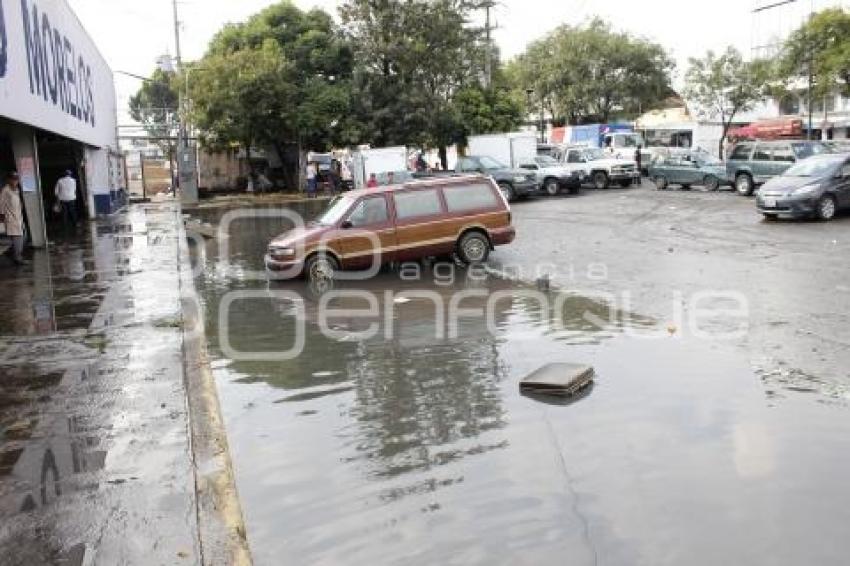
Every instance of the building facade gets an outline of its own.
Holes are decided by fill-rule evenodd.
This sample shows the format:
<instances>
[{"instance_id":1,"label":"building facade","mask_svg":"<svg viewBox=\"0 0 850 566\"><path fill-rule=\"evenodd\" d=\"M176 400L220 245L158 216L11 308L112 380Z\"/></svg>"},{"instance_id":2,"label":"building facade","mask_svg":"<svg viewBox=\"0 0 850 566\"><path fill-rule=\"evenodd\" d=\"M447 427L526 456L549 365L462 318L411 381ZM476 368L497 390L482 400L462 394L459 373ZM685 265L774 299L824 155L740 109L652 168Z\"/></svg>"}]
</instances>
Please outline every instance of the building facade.
<instances>
[{"instance_id":1,"label":"building facade","mask_svg":"<svg viewBox=\"0 0 850 566\"><path fill-rule=\"evenodd\" d=\"M65 171L71 171L78 182L78 209L83 217L111 213L121 204L125 185L123 160L118 149L116 119L116 100L112 71L65 0L0 0L0 176L14 170L19 172L31 244L37 247L47 244L49 231L57 220L51 213L55 184Z\"/></svg>"}]
</instances>

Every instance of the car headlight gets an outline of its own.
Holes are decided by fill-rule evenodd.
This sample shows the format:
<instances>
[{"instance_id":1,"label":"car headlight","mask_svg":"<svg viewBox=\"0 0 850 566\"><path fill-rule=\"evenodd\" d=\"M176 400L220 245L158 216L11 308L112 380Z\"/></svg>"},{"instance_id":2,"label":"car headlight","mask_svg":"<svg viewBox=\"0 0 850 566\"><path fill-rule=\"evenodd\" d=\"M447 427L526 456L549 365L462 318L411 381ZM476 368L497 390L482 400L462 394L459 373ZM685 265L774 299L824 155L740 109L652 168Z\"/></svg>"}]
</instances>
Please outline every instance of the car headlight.
<instances>
[{"instance_id":1,"label":"car headlight","mask_svg":"<svg viewBox=\"0 0 850 566\"><path fill-rule=\"evenodd\" d=\"M269 246L269 253L272 257L280 259L281 258L290 258L295 256L295 251L293 248L289 247Z\"/></svg>"},{"instance_id":2,"label":"car headlight","mask_svg":"<svg viewBox=\"0 0 850 566\"><path fill-rule=\"evenodd\" d=\"M816 184L810 184L812 185L807 185L796 189L791 192L791 195L796 196L800 196L812 194L817 192L820 188L820 186Z\"/></svg>"},{"instance_id":3,"label":"car headlight","mask_svg":"<svg viewBox=\"0 0 850 566\"><path fill-rule=\"evenodd\" d=\"M516 183L522 183L526 181L526 177L522 175L516 175L518 176L514 176L513 181Z\"/></svg>"}]
</instances>

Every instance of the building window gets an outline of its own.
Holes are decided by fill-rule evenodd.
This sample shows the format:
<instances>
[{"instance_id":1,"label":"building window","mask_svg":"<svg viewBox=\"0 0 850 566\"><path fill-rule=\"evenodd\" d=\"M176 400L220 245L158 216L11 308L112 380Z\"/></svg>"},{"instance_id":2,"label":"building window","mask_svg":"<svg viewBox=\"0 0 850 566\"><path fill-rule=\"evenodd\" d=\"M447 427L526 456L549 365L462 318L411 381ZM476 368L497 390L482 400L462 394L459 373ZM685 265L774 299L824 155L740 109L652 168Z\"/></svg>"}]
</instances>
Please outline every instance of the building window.
<instances>
[{"instance_id":1,"label":"building window","mask_svg":"<svg viewBox=\"0 0 850 566\"><path fill-rule=\"evenodd\" d=\"M780 100L779 104L780 114L785 115L799 115L801 111L800 98L795 94L787 94Z\"/></svg>"},{"instance_id":2,"label":"building window","mask_svg":"<svg viewBox=\"0 0 850 566\"><path fill-rule=\"evenodd\" d=\"M812 110L814 114L822 114L824 111L824 100L826 103L826 112L835 112L835 96L828 96L824 98L816 98L812 100Z\"/></svg>"}]
</instances>

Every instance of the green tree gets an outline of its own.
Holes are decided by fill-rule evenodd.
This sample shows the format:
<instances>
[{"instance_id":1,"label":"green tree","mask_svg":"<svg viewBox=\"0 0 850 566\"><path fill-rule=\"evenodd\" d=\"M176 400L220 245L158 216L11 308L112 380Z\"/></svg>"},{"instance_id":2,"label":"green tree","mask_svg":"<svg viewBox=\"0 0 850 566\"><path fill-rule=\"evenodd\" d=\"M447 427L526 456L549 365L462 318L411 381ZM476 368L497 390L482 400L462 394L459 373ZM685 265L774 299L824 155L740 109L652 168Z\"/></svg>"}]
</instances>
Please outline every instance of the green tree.
<instances>
[{"instance_id":1,"label":"green tree","mask_svg":"<svg viewBox=\"0 0 850 566\"><path fill-rule=\"evenodd\" d=\"M583 26L561 26L545 37L532 43L525 52L512 62L507 72L519 94L533 89L530 112L534 112L542 106L556 118L572 124L579 124L593 121L606 122L617 116L632 116L652 108L671 93L670 78L674 65L671 59L661 46L626 33L615 32L609 24L598 18Z\"/></svg>"},{"instance_id":2,"label":"green tree","mask_svg":"<svg viewBox=\"0 0 850 566\"><path fill-rule=\"evenodd\" d=\"M724 142L732 122L739 113L750 110L759 102L765 99L770 89L772 76L769 63L761 60L746 62L739 51L733 47L728 47L724 53L717 55L709 50L703 58L691 58L685 77L686 86L683 93L686 99L691 103L698 114L709 119L718 119L723 126L718 151L722 160Z\"/></svg>"},{"instance_id":3,"label":"green tree","mask_svg":"<svg viewBox=\"0 0 850 566\"><path fill-rule=\"evenodd\" d=\"M172 72L166 72L161 69L157 69L148 80L144 81L138 92L130 98L129 104L130 116L142 125L149 136L155 139L155 144L160 148L171 162L174 158L176 145L175 140L178 130L178 110L179 98L176 75Z\"/></svg>"},{"instance_id":4,"label":"green tree","mask_svg":"<svg viewBox=\"0 0 850 566\"><path fill-rule=\"evenodd\" d=\"M292 86L293 76L293 64L285 59L281 50L273 40L268 40L259 47L248 47L230 52L217 52L206 57L201 65L192 72L192 99L194 119L205 146L216 149L222 149L238 142L250 156L250 149L275 138L279 127L287 127L289 123L297 121L292 104L298 90Z\"/></svg>"},{"instance_id":5,"label":"green tree","mask_svg":"<svg viewBox=\"0 0 850 566\"><path fill-rule=\"evenodd\" d=\"M474 4L463 0L347 0L340 9L343 22L355 51L357 66L354 85L355 115L359 117L364 132L370 133L368 141L377 146L408 145L439 148L444 156L446 146L459 141L464 128L459 122L458 107L452 106L455 95L465 89L478 88L483 77L484 53L480 30L467 25Z\"/></svg>"},{"instance_id":6,"label":"green tree","mask_svg":"<svg viewBox=\"0 0 850 566\"><path fill-rule=\"evenodd\" d=\"M353 57L349 45L329 14L317 9L303 12L287 0L268 7L244 23L225 26L213 39L204 58L200 61L192 75L192 94L195 118L206 139L219 144L236 142L242 144L263 145L275 148L283 163L287 185L297 187L303 155L306 149L325 150L334 145L350 143L346 136L360 132L349 120Z\"/></svg>"},{"instance_id":7,"label":"green tree","mask_svg":"<svg viewBox=\"0 0 850 566\"><path fill-rule=\"evenodd\" d=\"M807 75L810 69L813 79L813 91L816 96L823 96L839 92L846 96L850 96L850 14L839 7L819 12L791 34L784 46L781 62L780 72L783 78L791 80Z\"/></svg>"}]
</instances>

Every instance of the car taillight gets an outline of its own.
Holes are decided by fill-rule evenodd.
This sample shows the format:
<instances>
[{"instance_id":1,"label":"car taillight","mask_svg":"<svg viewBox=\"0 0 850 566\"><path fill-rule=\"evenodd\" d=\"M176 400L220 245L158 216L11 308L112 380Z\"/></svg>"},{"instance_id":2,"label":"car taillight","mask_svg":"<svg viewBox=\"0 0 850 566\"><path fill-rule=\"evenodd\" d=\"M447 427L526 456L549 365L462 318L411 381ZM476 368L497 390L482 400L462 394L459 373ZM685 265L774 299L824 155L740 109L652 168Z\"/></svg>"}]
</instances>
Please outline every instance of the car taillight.
<instances>
[{"instance_id":1,"label":"car taillight","mask_svg":"<svg viewBox=\"0 0 850 566\"><path fill-rule=\"evenodd\" d=\"M512 214L509 210L507 213L507 221L509 225L512 221Z\"/></svg>"}]
</instances>

